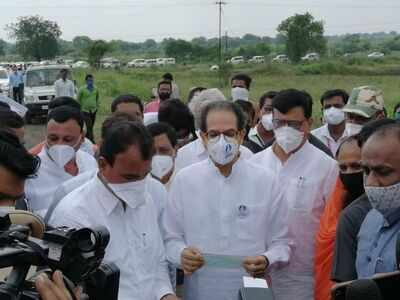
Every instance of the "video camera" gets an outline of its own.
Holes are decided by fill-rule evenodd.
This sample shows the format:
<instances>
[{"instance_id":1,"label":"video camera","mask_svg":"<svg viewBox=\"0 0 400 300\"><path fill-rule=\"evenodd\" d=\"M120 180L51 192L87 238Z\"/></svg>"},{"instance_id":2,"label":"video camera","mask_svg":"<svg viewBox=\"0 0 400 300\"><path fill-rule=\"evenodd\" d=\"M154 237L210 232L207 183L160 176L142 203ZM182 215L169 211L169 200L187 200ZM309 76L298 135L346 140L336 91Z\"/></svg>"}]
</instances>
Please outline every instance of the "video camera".
<instances>
[{"instance_id":1,"label":"video camera","mask_svg":"<svg viewBox=\"0 0 400 300\"><path fill-rule=\"evenodd\" d=\"M30 230L29 226L13 225L8 212L0 211L0 268L13 267L5 282L0 283L0 300L33 299L40 299L33 282L26 279L31 266L38 266L43 272L45 267L47 271L61 270L63 274L67 289L72 290L72 286L79 284L85 289L82 299L113 300L118 300L119 270L114 264L101 264L105 254L105 249L109 241L109 231L104 227L93 230L88 228L78 229L71 229L63 227L43 232L43 239L29 237Z\"/></svg>"}]
</instances>

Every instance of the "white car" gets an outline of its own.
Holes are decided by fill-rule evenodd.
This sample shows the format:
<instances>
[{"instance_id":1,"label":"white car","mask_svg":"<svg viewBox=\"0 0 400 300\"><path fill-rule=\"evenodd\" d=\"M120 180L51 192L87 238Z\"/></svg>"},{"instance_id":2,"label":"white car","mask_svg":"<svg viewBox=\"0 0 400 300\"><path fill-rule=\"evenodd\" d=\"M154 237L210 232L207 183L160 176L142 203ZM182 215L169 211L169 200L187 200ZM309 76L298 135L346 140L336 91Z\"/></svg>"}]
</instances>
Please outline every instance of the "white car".
<instances>
[{"instance_id":1,"label":"white car","mask_svg":"<svg viewBox=\"0 0 400 300\"><path fill-rule=\"evenodd\" d=\"M81 68L85 69L90 67L89 63L85 61L79 61L75 62L73 65L72 63L72 68L76 69Z\"/></svg>"},{"instance_id":2,"label":"white car","mask_svg":"<svg viewBox=\"0 0 400 300\"><path fill-rule=\"evenodd\" d=\"M254 56L248 61L249 63L260 64L265 63L265 57L263 56Z\"/></svg>"},{"instance_id":3,"label":"white car","mask_svg":"<svg viewBox=\"0 0 400 300\"><path fill-rule=\"evenodd\" d=\"M221 68L217 65L213 65L210 67L210 71L217 71Z\"/></svg>"},{"instance_id":4,"label":"white car","mask_svg":"<svg viewBox=\"0 0 400 300\"><path fill-rule=\"evenodd\" d=\"M278 55L274 58L272 60L273 63L289 63L289 59L287 55L283 54L279 54L281 55Z\"/></svg>"},{"instance_id":5,"label":"white car","mask_svg":"<svg viewBox=\"0 0 400 300\"><path fill-rule=\"evenodd\" d=\"M308 53L308 54L301 58L301 60L306 62L309 61L317 61L321 58L320 57L318 53Z\"/></svg>"},{"instance_id":6,"label":"white car","mask_svg":"<svg viewBox=\"0 0 400 300\"><path fill-rule=\"evenodd\" d=\"M176 63L176 59L174 58L165 58L165 61L164 61L166 65L175 65Z\"/></svg>"},{"instance_id":7,"label":"white car","mask_svg":"<svg viewBox=\"0 0 400 300\"><path fill-rule=\"evenodd\" d=\"M374 53L370 53L367 57L369 58L376 59L382 58L386 55L384 53L378 52L372 52Z\"/></svg>"},{"instance_id":8,"label":"white car","mask_svg":"<svg viewBox=\"0 0 400 300\"><path fill-rule=\"evenodd\" d=\"M157 59L147 59L145 60L146 66L147 67L157 66Z\"/></svg>"},{"instance_id":9,"label":"white car","mask_svg":"<svg viewBox=\"0 0 400 300\"><path fill-rule=\"evenodd\" d=\"M130 68L141 68L146 67L146 63L145 59L135 59L131 61L126 65Z\"/></svg>"},{"instance_id":10,"label":"white car","mask_svg":"<svg viewBox=\"0 0 400 300\"><path fill-rule=\"evenodd\" d=\"M230 60L230 63L235 64L233 65L241 64L245 62L245 60L243 56L234 56L236 57L232 57Z\"/></svg>"},{"instance_id":11,"label":"white car","mask_svg":"<svg viewBox=\"0 0 400 300\"><path fill-rule=\"evenodd\" d=\"M9 79L7 71L5 68L0 68L0 95L8 96L9 94Z\"/></svg>"}]
</instances>

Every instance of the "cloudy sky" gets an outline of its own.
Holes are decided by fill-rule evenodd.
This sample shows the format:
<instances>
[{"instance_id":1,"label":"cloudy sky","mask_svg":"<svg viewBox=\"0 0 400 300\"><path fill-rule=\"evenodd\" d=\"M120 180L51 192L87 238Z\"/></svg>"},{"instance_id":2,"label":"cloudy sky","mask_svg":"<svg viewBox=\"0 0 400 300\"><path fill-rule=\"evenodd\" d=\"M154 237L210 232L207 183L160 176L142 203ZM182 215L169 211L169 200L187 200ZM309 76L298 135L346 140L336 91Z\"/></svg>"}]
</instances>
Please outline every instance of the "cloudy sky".
<instances>
[{"instance_id":1,"label":"cloudy sky","mask_svg":"<svg viewBox=\"0 0 400 300\"><path fill-rule=\"evenodd\" d=\"M215 4L216 0L14 0L8 1L0 0L0 38L9 40L4 29L5 25L16 20L20 16L37 14L58 22L63 32L62 38L70 40L77 35L87 35L94 39L121 39L131 41L142 41L148 38L159 40L168 37L190 39L198 36L215 37L218 32L218 10ZM223 30L228 32L229 36L240 36L246 33L261 35L275 36L277 25L284 19L296 13L310 12L318 19L324 20L327 34L353 33L357 32L400 31L400 21L398 17L400 10L400 2L396 0L381 0L377 1L359 0L228 0L223 10Z\"/></svg>"}]
</instances>

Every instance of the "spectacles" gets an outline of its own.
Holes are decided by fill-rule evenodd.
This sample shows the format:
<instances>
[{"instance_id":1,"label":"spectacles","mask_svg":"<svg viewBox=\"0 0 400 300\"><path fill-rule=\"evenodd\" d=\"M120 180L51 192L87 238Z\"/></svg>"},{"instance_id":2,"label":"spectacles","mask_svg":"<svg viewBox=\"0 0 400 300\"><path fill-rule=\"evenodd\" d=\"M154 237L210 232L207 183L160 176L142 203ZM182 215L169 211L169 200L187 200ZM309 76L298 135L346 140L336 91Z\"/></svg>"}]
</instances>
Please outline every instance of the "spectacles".
<instances>
[{"instance_id":1,"label":"spectacles","mask_svg":"<svg viewBox=\"0 0 400 300\"><path fill-rule=\"evenodd\" d=\"M273 119L273 125L274 129L277 129L286 126L299 130L300 130L305 120L300 121L294 120L287 120Z\"/></svg>"},{"instance_id":2,"label":"spectacles","mask_svg":"<svg viewBox=\"0 0 400 300\"><path fill-rule=\"evenodd\" d=\"M219 137L221 135L223 135L227 137L234 138L238 135L239 132L236 130L232 129L221 132L215 130L211 130L206 133L207 137L209 140L212 139Z\"/></svg>"}]
</instances>

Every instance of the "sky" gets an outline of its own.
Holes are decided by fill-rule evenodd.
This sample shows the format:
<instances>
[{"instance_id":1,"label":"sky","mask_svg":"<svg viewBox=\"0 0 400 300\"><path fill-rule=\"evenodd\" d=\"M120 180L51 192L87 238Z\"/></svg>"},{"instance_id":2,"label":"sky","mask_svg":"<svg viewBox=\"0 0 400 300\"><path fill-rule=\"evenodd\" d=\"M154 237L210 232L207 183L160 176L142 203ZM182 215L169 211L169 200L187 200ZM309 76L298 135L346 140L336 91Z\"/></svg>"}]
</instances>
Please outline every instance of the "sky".
<instances>
[{"instance_id":1,"label":"sky","mask_svg":"<svg viewBox=\"0 0 400 300\"><path fill-rule=\"evenodd\" d=\"M17 20L19 16L39 15L58 23L63 33L62 38L66 40L71 40L78 35L86 35L93 39L103 39L107 40L118 39L134 42L141 42L150 38L159 41L168 37L188 39L199 36L212 37L218 36L218 6L214 3L218 0L14 0L8 1L0 0L0 38L10 41L5 30L6 25ZM400 2L396 0L382 0L376 1L358 0L226 0L227 4L223 6L222 23L222 30L230 36L241 36L247 33L265 36L275 36L277 27L282 20L296 13L310 12L318 20L323 20L325 24L325 31L326 35L363 32L400 31L400 21L398 17L400 10Z\"/></svg>"}]
</instances>

